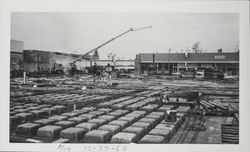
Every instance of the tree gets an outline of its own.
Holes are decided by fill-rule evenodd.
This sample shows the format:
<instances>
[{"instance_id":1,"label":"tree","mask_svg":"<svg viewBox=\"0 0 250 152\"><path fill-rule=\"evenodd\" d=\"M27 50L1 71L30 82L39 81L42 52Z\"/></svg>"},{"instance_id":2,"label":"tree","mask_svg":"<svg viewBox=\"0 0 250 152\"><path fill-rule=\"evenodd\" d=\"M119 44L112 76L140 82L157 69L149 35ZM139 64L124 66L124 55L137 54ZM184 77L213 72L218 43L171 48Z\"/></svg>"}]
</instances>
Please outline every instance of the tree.
<instances>
[{"instance_id":1,"label":"tree","mask_svg":"<svg viewBox=\"0 0 250 152\"><path fill-rule=\"evenodd\" d=\"M193 52L196 53L201 53L202 51L200 47L200 42L195 42L192 47Z\"/></svg>"}]
</instances>

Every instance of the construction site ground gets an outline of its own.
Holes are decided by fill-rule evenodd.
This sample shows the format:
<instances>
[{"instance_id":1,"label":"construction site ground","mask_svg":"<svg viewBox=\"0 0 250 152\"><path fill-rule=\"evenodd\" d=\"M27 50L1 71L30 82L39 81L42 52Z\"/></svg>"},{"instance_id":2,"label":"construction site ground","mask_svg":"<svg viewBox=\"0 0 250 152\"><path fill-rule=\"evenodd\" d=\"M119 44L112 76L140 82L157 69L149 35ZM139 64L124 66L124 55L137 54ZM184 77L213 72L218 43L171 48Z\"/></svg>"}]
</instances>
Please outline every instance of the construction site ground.
<instances>
[{"instance_id":1,"label":"construction site ground","mask_svg":"<svg viewBox=\"0 0 250 152\"><path fill-rule=\"evenodd\" d=\"M221 124L228 123L229 119L231 120L232 115L224 116L224 114L209 115L205 115L203 125L205 129L200 131L190 130L185 137L181 139L187 118L189 107L184 104L175 108L178 110L176 122L165 122L165 112L174 106L170 104L165 105L160 102L161 95L169 93L179 93L191 91L197 91L207 95L206 100L222 106L229 107L228 112L234 113L239 110L239 82L235 80L204 80L184 79L169 77L162 77L158 76L134 78L113 78L112 82L114 86L107 86L105 81L101 80L94 85L92 76L87 75L85 76L72 78L68 77L34 78L29 78L25 85L21 78L12 79L10 83L10 142L56 142L63 143L67 142L74 143L168 143L172 144L179 143L212 144L221 144ZM55 131L49 134L46 129L51 129ZM184 98L179 102L186 102ZM174 97L169 100L176 101Z\"/></svg>"}]
</instances>

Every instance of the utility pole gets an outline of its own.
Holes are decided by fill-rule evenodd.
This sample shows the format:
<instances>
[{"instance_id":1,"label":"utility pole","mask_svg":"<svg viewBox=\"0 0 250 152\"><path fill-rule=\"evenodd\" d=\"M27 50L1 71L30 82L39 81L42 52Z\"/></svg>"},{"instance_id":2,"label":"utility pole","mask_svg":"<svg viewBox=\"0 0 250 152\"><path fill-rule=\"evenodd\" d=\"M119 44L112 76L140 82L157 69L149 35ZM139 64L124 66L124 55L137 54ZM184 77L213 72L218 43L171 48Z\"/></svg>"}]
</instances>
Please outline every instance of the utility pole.
<instances>
[{"instance_id":1,"label":"utility pole","mask_svg":"<svg viewBox=\"0 0 250 152\"><path fill-rule=\"evenodd\" d=\"M171 47L169 50L169 56L168 69L170 75L170 57Z\"/></svg>"}]
</instances>

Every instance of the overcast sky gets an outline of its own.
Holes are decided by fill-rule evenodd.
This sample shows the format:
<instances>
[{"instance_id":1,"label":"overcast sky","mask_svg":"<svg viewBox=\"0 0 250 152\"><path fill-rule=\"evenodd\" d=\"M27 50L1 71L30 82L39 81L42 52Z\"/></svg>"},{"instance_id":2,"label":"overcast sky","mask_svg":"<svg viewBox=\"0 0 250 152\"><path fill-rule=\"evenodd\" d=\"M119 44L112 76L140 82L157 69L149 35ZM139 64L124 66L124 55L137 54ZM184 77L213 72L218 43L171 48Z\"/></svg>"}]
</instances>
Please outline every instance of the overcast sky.
<instances>
[{"instance_id":1,"label":"overcast sky","mask_svg":"<svg viewBox=\"0 0 250 152\"><path fill-rule=\"evenodd\" d=\"M11 20L11 39L24 41L24 49L28 49L52 51L71 53L76 50L79 53L84 53L132 27L149 26L153 26L153 28L143 30L129 33L108 44L99 50L100 59L107 59L107 54L111 52L115 53L118 58L134 59L136 54L141 53L148 53L157 52L161 53L168 52L169 48L175 51L188 48L191 49L195 42L200 42L200 47L208 52L216 52L218 48L222 48L223 52L232 52L239 42L239 19L238 14L234 14L210 13L206 14L198 13L142 13L12 13Z\"/></svg>"}]
</instances>

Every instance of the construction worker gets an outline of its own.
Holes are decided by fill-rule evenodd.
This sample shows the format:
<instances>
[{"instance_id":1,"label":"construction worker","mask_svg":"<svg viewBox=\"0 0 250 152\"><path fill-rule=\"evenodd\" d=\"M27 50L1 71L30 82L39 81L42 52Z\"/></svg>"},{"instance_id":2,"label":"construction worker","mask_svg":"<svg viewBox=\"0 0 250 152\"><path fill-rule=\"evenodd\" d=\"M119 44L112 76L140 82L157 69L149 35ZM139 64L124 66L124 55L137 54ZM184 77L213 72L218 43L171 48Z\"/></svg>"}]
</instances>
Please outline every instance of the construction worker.
<instances>
[{"instance_id":1,"label":"construction worker","mask_svg":"<svg viewBox=\"0 0 250 152\"><path fill-rule=\"evenodd\" d=\"M110 85L112 85L111 78L112 80L112 68L108 62L106 69L105 70L108 75L107 74L108 80L107 78L108 83L108 87Z\"/></svg>"},{"instance_id":2,"label":"construction worker","mask_svg":"<svg viewBox=\"0 0 250 152\"><path fill-rule=\"evenodd\" d=\"M97 72L98 73L97 65L96 62L95 62L92 68L93 79L94 85L96 85L98 77L96 76L98 76Z\"/></svg>"}]
</instances>

